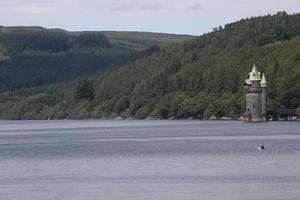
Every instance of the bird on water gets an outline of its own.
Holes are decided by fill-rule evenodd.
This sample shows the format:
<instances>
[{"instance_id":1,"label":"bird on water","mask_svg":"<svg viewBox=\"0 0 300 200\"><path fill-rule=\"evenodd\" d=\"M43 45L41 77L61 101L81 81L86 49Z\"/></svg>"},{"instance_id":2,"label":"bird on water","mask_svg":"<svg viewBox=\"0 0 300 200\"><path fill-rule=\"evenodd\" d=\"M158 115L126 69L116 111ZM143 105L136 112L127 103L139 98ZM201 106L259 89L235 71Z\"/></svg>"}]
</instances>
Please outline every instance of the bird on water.
<instances>
[{"instance_id":1,"label":"bird on water","mask_svg":"<svg viewBox=\"0 0 300 200\"><path fill-rule=\"evenodd\" d=\"M264 145L260 145L262 146L258 147L259 150L265 150L265 146Z\"/></svg>"}]
</instances>

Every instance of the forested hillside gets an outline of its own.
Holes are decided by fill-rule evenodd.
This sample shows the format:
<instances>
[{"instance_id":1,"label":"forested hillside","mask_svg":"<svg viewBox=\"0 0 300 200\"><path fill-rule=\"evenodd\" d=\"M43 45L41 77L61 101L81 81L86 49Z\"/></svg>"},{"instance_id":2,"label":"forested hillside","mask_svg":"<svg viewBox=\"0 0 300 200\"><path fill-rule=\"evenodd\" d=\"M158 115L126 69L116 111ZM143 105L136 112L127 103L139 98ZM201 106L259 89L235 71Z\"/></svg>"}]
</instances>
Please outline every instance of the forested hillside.
<instances>
[{"instance_id":1,"label":"forested hillside","mask_svg":"<svg viewBox=\"0 0 300 200\"><path fill-rule=\"evenodd\" d=\"M268 96L269 100L268 107L272 109L283 108L291 108L300 110L300 14L287 15L284 11L272 16L255 17L243 20L217 28L212 32L196 38L190 41L157 51L151 55L128 64L111 73L88 79L83 79L64 85L55 85L45 88L36 88L1 94L0 112L1 118L16 119L43 119L82 118L113 118L119 116L126 118L132 117L142 119L149 117L166 119L171 118L189 118L206 119L214 116L218 118L227 117L238 118L244 110L244 81L248 76L254 61L261 72L265 72L268 83Z\"/></svg>"},{"instance_id":2,"label":"forested hillside","mask_svg":"<svg viewBox=\"0 0 300 200\"><path fill-rule=\"evenodd\" d=\"M0 27L0 91L5 91L28 87L38 86L61 81L71 80L83 75L87 75L110 70L125 64L129 61L145 56L162 47L193 38L190 36L185 36L155 33L121 32L69 32L58 29L47 29L40 27Z\"/></svg>"}]
</instances>

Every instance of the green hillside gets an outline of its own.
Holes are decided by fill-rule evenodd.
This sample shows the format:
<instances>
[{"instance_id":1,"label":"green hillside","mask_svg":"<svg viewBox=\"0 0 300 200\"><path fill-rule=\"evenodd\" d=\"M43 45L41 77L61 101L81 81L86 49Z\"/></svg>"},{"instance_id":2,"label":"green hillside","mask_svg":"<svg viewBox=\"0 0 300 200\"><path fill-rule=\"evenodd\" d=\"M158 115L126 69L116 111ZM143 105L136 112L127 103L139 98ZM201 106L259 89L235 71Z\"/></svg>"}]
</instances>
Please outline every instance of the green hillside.
<instances>
[{"instance_id":1,"label":"green hillside","mask_svg":"<svg viewBox=\"0 0 300 200\"><path fill-rule=\"evenodd\" d=\"M275 109L280 108L297 108L300 112L300 14L287 15L284 11L272 16L255 17L239 21L225 26L187 42L166 48L154 53L150 56L131 62L111 73L88 79L83 79L64 85L55 85L44 88L36 88L1 94L0 113L1 118L16 119L39 119L86 118L111 118L119 116L126 118L132 117L142 119L149 117L166 119L171 118L190 118L205 119L214 116L218 118L227 117L238 118L244 110L244 81L255 62L261 72L265 72L268 83L269 108Z\"/></svg>"},{"instance_id":2,"label":"green hillside","mask_svg":"<svg viewBox=\"0 0 300 200\"><path fill-rule=\"evenodd\" d=\"M137 32L115 31L103 31L101 33L108 37L111 44L112 44L119 47L128 47L133 48L138 50L142 50L152 45L157 45L161 47L166 47L172 44L189 40L193 38L189 35L164 34L147 32Z\"/></svg>"},{"instance_id":3,"label":"green hillside","mask_svg":"<svg viewBox=\"0 0 300 200\"><path fill-rule=\"evenodd\" d=\"M144 56L160 48L192 38L192 36L183 36L155 33L122 32L118 33L88 31L84 32L70 32L59 29L47 29L40 27L0 27L0 91L15 90L15 89L42 85L74 79L80 76L93 74L111 70L128 62Z\"/></svg>"}]
</instances>

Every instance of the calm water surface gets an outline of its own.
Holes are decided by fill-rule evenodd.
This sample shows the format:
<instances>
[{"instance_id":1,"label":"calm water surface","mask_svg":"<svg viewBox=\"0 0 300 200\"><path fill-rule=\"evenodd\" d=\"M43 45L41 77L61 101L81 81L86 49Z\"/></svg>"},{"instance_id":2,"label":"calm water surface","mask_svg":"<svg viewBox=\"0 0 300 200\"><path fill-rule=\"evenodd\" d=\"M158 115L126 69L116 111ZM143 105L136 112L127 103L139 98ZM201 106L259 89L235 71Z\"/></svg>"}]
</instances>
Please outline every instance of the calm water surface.
<instances>
[{"instance_id":1,"label":"calm water surface","mask_svg":"<svg viewBox=\"0 0 300 200\"><path fill-rule=\"evenodd\" d=\"M300 122L274 122L254 124L248 124L239 122L194 121L90 121L0 121L0 199L7 200L137 200L250 200L295 200L300 198ZM265 145L267 149L262 151L256 149L261 144Z\"/></svg>"}]
</instances>

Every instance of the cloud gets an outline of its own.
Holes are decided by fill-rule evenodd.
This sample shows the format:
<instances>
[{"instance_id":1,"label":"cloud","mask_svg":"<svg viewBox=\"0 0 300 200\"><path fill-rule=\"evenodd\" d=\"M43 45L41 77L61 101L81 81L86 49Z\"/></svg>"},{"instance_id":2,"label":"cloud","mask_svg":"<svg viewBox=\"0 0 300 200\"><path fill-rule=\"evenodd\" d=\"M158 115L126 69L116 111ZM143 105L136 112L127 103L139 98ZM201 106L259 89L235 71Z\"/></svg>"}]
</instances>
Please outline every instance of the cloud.
<instances>
[{"instance_id":1,"label":"cloud","mask_svg":"<svg viewBox=\"0 0 300 200\"><path fill-rule=\"evenodd\" d=\"M162 7L162 5L158 3L147 3L143 4L135 2L126 2L128 3L124 3L117 6L112 9L114 11L124 11L141 10L160 10Z\"/></svg>"},{"instance_id":2,"label":"cloud","mask_svg":"<svg viewBox=\"0 0 300 200\"><path fill-rule=\"evenodd\" d=\"M25 6L18 6L14 9L18 12L16 13L31 14L37 14L46 13L50 11L50 8L38 5L27 5Z\"/></svg>"},{"instance_id":3,"label":"cloud","mask_svg":"<svg viewBox=\"0 0 300 200\"><path fill-rule=\"evenodd\" d=\"M196 3L191 5L186 9L196 11L201 10L205 9L204 8L202 4Z\"/></svg>"},{"instance_id":4,"label":"cloud","mask_svg":"<svg viewBox=\"0 0 300 200\"><path fill-rule=\"evenodd\" d=\"M132 10L136 9L136 2L126 2L128 3L121 4L113 8L112 10L117 11Z\"/></svg>"},{"instance_id":5,"label":"cloud","mask_svg":"<svg viewBox=\"0 0 300 200\"><path fill-rule=\"evenodd\" d=\"M152 3L154 4L147 4L141 5L140 4L139 9L144 10L160 10L162 7L162 5L157 3Z\"/></svg>"}]
</instances>

